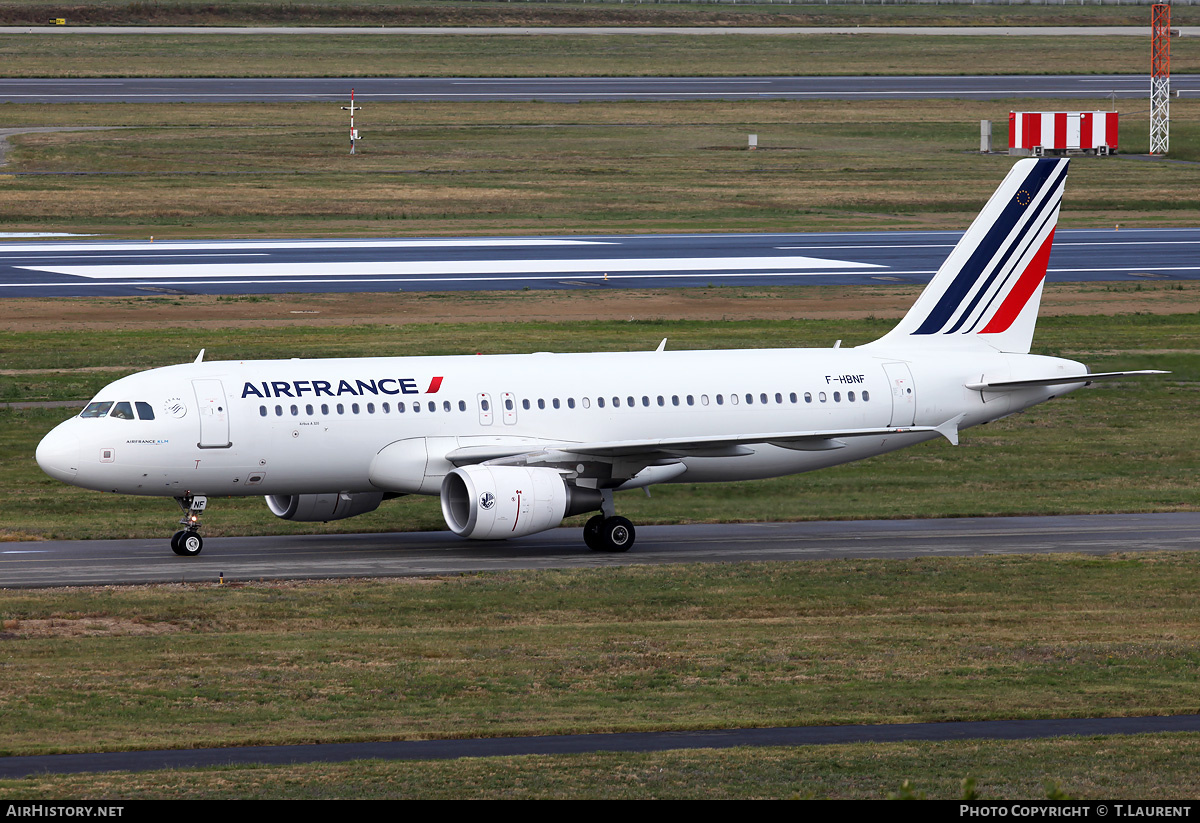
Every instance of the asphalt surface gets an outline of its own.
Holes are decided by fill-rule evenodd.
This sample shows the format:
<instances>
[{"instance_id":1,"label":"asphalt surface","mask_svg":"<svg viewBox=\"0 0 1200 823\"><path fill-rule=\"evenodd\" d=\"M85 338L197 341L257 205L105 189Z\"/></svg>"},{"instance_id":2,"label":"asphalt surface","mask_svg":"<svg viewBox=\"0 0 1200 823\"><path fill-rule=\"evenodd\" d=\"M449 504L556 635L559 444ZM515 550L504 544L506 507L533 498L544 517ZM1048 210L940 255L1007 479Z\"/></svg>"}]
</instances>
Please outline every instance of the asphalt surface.
<instances>
[{"instance_id":1,"label":"asphalt surface","mask_svg":"<svg viewBox=\"0 0 1200 823\"><path fill-rule=\"evenodd\" d=\"M618 100L700 100L789 99L880 100L1042 98L1094 99L1101 109L1103 100L1116 98L1149 98L1150 87L1148 75L1020 75L1016 76L724 77L431 78L88 78L76 79L0 78L0 102L78 103L83 102L270 102L347 101L352 87L357 103L408 101L541 101L568 102ZM1171 94L1185 97L1200 93L1200 74L1174 74L1171 78Z\"/></svg>"},{"instance_id":2,"label":"asphalt surface","mask_svg":"<svg viewBox=\"0 0 1200 823\"><path fill-rule=\"evenodd\" d=\"M96 242L81 240L0 240L0 297L209 294L556 289L653 288L720 285L849 285L928 282L961 235L957 232L894 232L873 232L472 238L427 238L347 240ZM1200 229L1059 230L1047 275L1051 281L1188 280L1200 278Z\"/></svg>"},{"instance_id":3,"label":"asphalt surface","mask_svg":"<svg viewBox=\"0 0 1200 823\"><path fill-rule=\"evenodd\" d=\"M805 746L870 742L941 741L979 739L1014 740L1072 736L1088 736L1200 731L1200 714L1162 717L1078 718L875 725L827 726L571 735L554 736L241 747L4 757L0 759L0 779L15 779L42 774L176 769L255 764L278 765L370 759L397 760L429 760L503 756L578 754L596 752L653 752L670 750L748 746Z\"/></svg>"},{"instance_id":4,"label":"asphalt surface","mask_svg":"<svg viewBox=\"0 0 1200 823\"><path fill-rule=\"evenodd\" d=\"M184 559L171 553L168 538L174 527L173 510L164 503L161 539L16 542L0 543L0 587L24 587L264 580L450 575L495 570L604 567L709 562L793 561L848 558L899 558L1076 552L1086 554L1200 549L1200 512L1119 515L734 524L638 527L636 547L624 554L594 553L585 548L579 528L559 528L513 541L465 541L447 532L207 538L201 555ZM403 518L403 500L392 504Z\"/></svg>"},{"instance_id":5,"label":"asphalt surface","mask_svg":"<svg viewBox=\"0 0 1200 823\"><path fill-rule=\"evenodd\" d=\"M677 26L499 27L475 26L447 27L279 26L247 27L225 26L103 26L71 27L73 26L0 26L0 35L206 35L223 36L234 35L257 36L284 35L357 35L380 36L411 35L495 36L590 35L640 35L645 36L678 35L698 36L749 35L800 36L843 34L882 34L928 36L1058 36L1149 37L1149 26L955 26L933 27L909 26L861 26L819 27ZM1179 36L1200 36L1200 26L1175 26Z\"/></svg>"}]
</instances>

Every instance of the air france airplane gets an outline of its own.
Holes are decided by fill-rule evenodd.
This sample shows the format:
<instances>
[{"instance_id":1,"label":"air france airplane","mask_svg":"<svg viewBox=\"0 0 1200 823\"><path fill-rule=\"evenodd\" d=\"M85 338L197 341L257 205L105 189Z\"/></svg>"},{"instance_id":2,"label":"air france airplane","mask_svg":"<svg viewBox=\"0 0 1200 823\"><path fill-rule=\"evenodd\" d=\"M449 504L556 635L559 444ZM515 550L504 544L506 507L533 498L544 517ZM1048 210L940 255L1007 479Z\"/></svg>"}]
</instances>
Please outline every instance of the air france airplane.
<instances>
[{"instance_id":1,"label":"air france airplane","mask_svg":"<svg viewBox=\"0 0 1200 823\"><path fill-rule=\"evenodd\" d=\"M615 513L614 492L673 482L710 482L775 477L847 463L940 437L956 444L961 429L992 421L1102 379L1156 372L1090 373L1082 363L1029 353L1067 171L1066 159L1019 160L899 325L879 340L855 348L668 351L605 353L203 362L158 368L119 379L102 389L78 416L59 425L40 442L35 458L46 473L67 483L106 492L175 497L185 514L170 545L179 556L201 552L200 517L212 495L263 495L272 514L294 521L329 521L373 511L385 500L412 494L439 495L446 524L460 537L480 539L514 538L555 528L568 516L599 511L583 527L583 542L594 551L625 552L635 542L634 524Z\"/></svg>"}]
</instances>

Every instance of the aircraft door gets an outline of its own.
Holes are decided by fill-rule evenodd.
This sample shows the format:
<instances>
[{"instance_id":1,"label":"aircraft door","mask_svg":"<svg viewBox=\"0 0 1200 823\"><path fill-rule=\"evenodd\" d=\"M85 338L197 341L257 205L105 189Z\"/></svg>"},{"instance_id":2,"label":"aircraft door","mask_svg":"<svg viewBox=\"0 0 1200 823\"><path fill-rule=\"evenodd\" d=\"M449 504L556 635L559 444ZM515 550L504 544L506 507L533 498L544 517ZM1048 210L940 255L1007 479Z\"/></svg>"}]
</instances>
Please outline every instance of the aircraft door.
<instances>
[{"instance_id":1,"label":"aircraft door","mask_svg":"<svg viewBox=\"0 0 1200 823\"><path fill-rule=\"evenodd\" d=\"M228 406L222 383L217 379L197 379L192 381L196 397L200 428L199 448L231 448Z\"/></svg>"},{"instance_id":2,"label":"aircraft door","mask_svg":"<svg viewBox=\"0 0 1200 823\"><path fill-rule=\"evenodd\" d=\"M911 373L905 362L884 363L884 369L888 379L892 401L892 414L889 426L912 426L915 419L915 396L914 385Z\"/></svg>"}]
</instances>

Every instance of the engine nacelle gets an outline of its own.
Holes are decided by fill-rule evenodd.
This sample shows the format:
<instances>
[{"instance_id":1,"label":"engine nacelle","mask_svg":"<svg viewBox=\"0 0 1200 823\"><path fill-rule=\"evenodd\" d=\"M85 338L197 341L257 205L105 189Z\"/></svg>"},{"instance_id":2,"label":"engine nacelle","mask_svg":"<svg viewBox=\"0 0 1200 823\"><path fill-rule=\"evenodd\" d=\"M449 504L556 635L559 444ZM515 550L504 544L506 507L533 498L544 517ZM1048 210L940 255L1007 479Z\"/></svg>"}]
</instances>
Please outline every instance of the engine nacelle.
<instances>
[{"instance_id":1,"label":"engine nacelle","mask_svg":"<svg viewBox=\"0 0 1200 823\"><path fill-rule=\"evenodd\" d=\"M265 497L268 506L272 513L283 519L302 522L338 520L371 512L378 508L384 496L382 492L368 492L364 493L341 493L282 495L271 495Z\"/></svg>"},{"instance_id":2,"label":"engine nacelle","mask_svg":"<svg viewBox=\"0 0 1200 823\"><path fill-rule=\"evenodd\" d=\"M600 491L569 486L560 472L546 468L472 465L455 469L445 476L441 489L441 503L444 519L451 530L462 537L477 539L502 539L527 535L555 528L567 516L600 509L602 501Z\"/></svg>"}]
</instances>

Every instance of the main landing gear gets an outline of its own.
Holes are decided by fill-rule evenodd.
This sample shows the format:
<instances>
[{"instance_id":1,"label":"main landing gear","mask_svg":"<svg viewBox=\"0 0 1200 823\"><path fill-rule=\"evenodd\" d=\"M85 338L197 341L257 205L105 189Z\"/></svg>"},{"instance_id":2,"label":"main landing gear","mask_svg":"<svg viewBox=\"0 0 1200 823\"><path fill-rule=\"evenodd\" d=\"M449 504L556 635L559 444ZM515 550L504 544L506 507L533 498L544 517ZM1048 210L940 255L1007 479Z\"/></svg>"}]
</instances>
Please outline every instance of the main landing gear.
<instances>
[{"instance_id":1,"label":"main landing gear","mask_svg":"<svg viewBox=\"0 0 1200 823\"><path fill-rule=\"evenodd\" d=\"M585 523L583 533L585 544L594 551L607 552L625 552L631 548L635 539L635 530L633 524L627 519L619 516L607 517L597 514Z\"/></svg>"},{"instance_id":2,"label":"main landing gear","mask_svg":"<svg viewBox=\"0 0 1200 823\"><path fill-rule=\"evenodd\" d=\"M185 513L180 522L184 529L174 534L171 539L171 547L174 553L181 556L197 556L203 548L203 542L198 532L201 525L199 515L205 510L207 503L207 497L199 495L193 496L189 496L174 498Z\"/></svg>"},{"instance_id":3,"label":"main landing gear","mask_svg":"<svg viewBox=\"0 0 1200 823\"><path fill-rule=\"evenodd\" d=\"M588 520L583 529L584 542L592 551L618 553L628 551L635 541L636 532L631 521L623 517L615 516L615 507L613 501L613 493L611 489L602 491L602 514L597 515Z\"/></svg>"}]
</instances>

